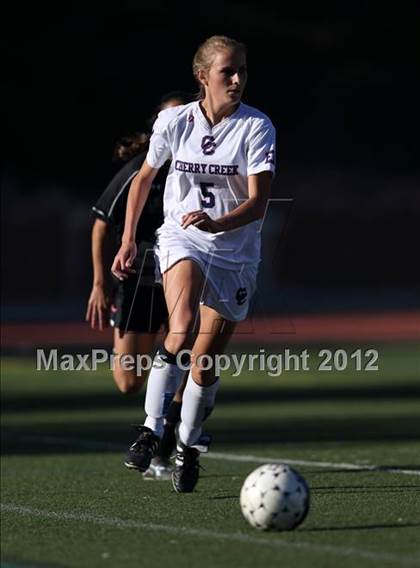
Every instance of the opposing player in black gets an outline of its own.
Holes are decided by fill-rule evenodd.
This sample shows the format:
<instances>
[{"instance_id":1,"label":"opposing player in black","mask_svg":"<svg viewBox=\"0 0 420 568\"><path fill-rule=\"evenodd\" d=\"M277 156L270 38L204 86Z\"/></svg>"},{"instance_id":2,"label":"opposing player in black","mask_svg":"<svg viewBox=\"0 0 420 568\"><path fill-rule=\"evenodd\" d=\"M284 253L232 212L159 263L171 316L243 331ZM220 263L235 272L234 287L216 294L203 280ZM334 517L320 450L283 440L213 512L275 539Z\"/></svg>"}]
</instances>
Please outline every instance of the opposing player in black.
<instances>
[{"instance_id":1,"label":"opposing player in black","mask_svg":"<svg viewBox=\"0 0 420 568\"><path fill-rule=\"evenodd\" d=\"M141 218L136 235L138 253L133 267L135 271L124 281L114 279L113 290L109 294L107 284L109 269L106 264L110 233L115 234L117 247L121 244L128 191L132 180L141 168L147 154L150 134L139 133L118 141L115 150L115 158L127 162L113 178L106 189L92 208L95 219L92 230L93 284L87 307L86 320L90 322L92 328L104 329L108 324L114 327L114 379L119 390L125 394L133 394L138 392L146 379L147 373L137 374L135 364L130 366L121 359L122 355L151 354L158 330L167 322L167 309L162 286L155 283L155 265L153 251L156 230L163 223L163 194L169 163L160 171L153 184ZM174 429L179 419L182 393L168 393L168 404L173 400L168 409L164 436L157 455L145 477L164 479L170 474L169 456L175 444ZM192 97L179 91L164 95L158 107L157 111L189 102ZM126 462L127 467L136 469L136 464Z\"/></svg>"}]
</instances>

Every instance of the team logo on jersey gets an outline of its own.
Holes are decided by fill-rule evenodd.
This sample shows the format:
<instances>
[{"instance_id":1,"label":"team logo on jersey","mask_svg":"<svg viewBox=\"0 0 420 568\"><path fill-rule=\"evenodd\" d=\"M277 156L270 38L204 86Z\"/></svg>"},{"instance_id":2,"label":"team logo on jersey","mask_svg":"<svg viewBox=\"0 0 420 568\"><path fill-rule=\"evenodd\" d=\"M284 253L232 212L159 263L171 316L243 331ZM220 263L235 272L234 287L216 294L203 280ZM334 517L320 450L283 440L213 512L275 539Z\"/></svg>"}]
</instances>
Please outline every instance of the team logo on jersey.
<instances>
[{"instance_id":1,"label":"team logo on jersey","mask_svg":"<svg viewBox=\"0 0 420 568\"><path fill-rule=\"evenodd\" d=\"M274 164L274 151L272 150L268 151L267 151L265 155L266 156L265 160L265 164L266 163Z\"/></svg>"},{"instance_id":2,"label":"team logo on jersey","mask_svg":"<svg viewBox=\"0 0 420 568\"><path fill-rule=\"evenodd\" d=\"M236 300L238 305L242 305L246 302L247 296L247 292L246 288L239 288L236 293Z\"/></svg>"},{"instance_id":3,"label":"team logo on jersey","mask_svg":"<svg viewBox=\"0 0 420 568\"><path fill-rule=\"evenodd\" d=\"M207 135L202 138L201 145L202 150L205 155L210 155L214 153L215 151L216 145L214 137L212 136Z\"/></svg>"}]
</instances>

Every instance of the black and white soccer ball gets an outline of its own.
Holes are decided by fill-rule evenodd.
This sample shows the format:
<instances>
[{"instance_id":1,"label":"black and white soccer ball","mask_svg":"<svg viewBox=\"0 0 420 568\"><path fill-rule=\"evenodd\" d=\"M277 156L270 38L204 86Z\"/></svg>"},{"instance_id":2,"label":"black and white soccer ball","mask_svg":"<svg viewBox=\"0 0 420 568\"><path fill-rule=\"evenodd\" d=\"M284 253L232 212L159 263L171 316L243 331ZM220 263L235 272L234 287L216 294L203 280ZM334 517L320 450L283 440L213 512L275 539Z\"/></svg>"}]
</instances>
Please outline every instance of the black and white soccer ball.
<instances>
[{"instance_id":1,"label":"black and white soccer ball","mask_svg":"<svg viewBox=\"0 0 420 568\"><path fill-rule=\"evenodd\" d=\"M255 528L262 530L284 531L293 529L303 522L309 510L310 494L309 487L306 481L297 471L285 464L265 464L252 471L244 481L240 495L240 504L243 516Z\"/></svg>"}]
</instances>

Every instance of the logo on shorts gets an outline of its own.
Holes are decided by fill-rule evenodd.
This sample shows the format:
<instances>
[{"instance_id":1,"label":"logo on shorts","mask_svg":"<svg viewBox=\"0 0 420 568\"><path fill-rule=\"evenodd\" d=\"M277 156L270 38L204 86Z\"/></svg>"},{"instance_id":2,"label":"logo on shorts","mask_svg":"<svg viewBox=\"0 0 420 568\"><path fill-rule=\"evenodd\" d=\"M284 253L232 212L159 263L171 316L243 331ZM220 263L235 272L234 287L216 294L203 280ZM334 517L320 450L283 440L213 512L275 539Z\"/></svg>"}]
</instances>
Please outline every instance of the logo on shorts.
<instances>
[{"instance_id":1,"label":"logo on shorts","mask_svg":"<svg viewBox=\"0 0 420 568\"><path fill-rule=\"evenodd\" d=\"M236 293L236 300L238 305L242 305L246 302L247 296L247 289L245 288L239 288Z\"/></svg>"},{"instance_id":2,"label":"logo on shorts","mask_svg":"<svg viewBox=\"0 0 420 568\"><path fill-rule=\"evenodd\" d=\"M202 138L201 145L202 150L205 155L209 155L214 154L216 146L216 144L214 140L214 137L212 136L207 135Z\"/></svg>"},{"instance_id":3,"label":"logo on shorts","mask_svg":"<svg viewBox=\"0 0 420 568\"><path fill-rule=\"evenodd\" d=\"M266 158L265 159L265 163L275 164L274 163L274 151L272 150L269 151L265 153Z\"/></svg>"}]
</instances>

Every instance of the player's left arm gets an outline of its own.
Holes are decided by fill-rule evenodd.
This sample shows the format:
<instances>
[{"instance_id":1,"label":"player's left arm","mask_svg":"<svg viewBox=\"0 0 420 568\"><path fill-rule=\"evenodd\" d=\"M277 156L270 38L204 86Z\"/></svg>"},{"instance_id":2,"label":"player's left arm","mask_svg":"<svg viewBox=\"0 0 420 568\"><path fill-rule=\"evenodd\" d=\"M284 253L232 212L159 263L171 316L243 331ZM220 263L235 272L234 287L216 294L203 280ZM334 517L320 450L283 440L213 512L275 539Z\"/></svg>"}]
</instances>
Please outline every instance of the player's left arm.
<instances>
[{"instance_id":1,"label":"player's left arm","mask_svg":"<svg viewBox=\"0 0 420 568\"><path fill-rule=\"evenodd\" d=\"M200 229L212 233L224 231L229 231L241 227L264 217L270 192L273 175L272 171L264 171L248 176L248 191L249 197L240 205L230 212L217 219L212 219L205 213L201 210L191 212L183 216L182 221L182 226L185 230L189 225L194 225Z\"/></svg>"},{"instance_id":2,"label":"player's left arm","mask_svg":"<svg viewBox=\"0 0 420 568\"><path fill-rule=\"evenodd\" d=\"M217 232L234 230L264 217L270 193L271 183L275 169L275 130L271 122L266 118L255 121L246 141L247 151L247 166L248 198L237 207L228 213L216 219L212 219L202 211L193 211L183 217L182 224L184 228L193 224L202 230L214 233Z\"/></svg>"}]
</instances>

